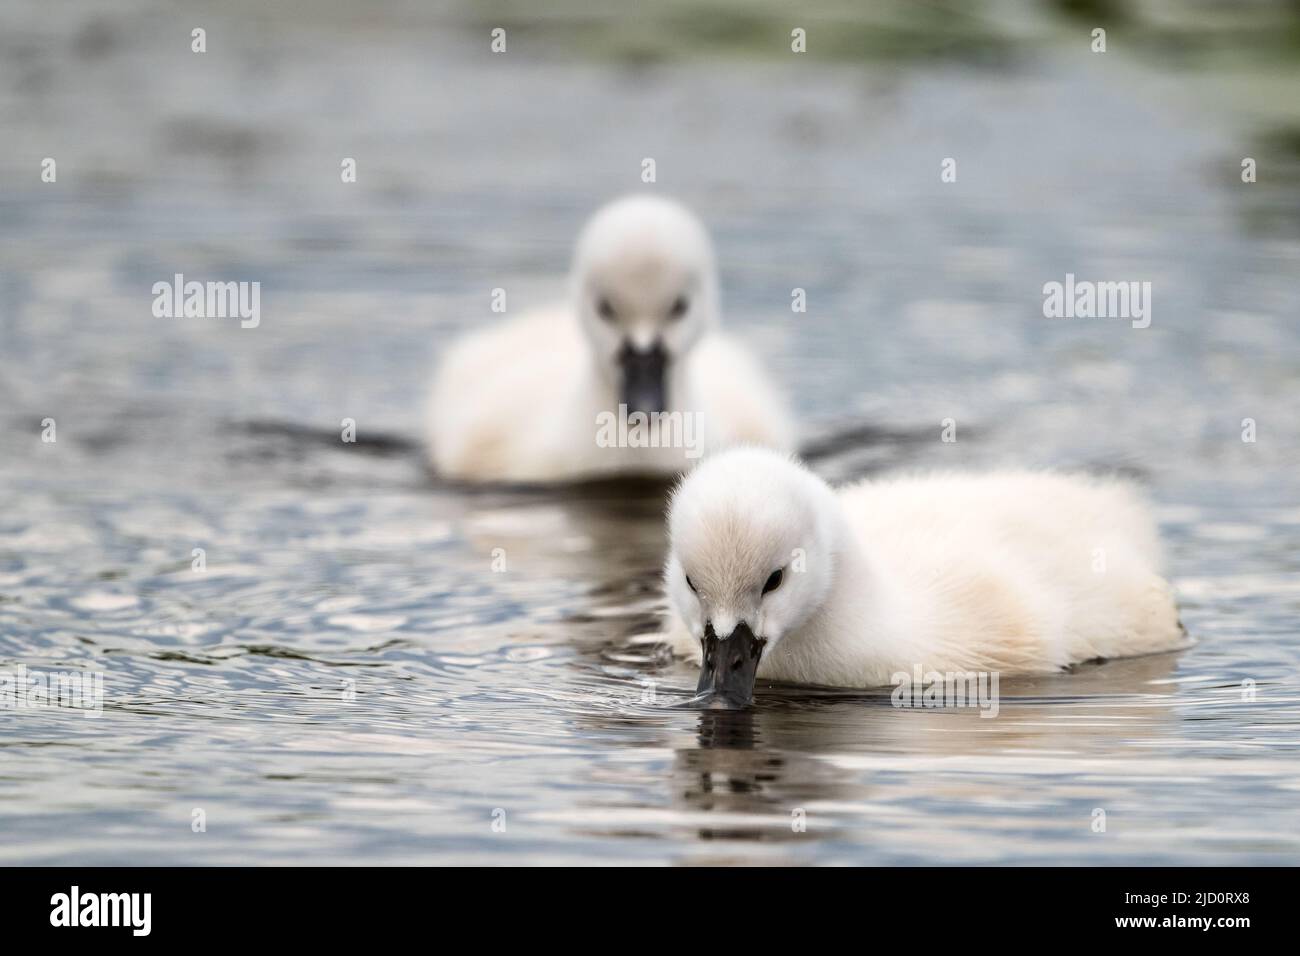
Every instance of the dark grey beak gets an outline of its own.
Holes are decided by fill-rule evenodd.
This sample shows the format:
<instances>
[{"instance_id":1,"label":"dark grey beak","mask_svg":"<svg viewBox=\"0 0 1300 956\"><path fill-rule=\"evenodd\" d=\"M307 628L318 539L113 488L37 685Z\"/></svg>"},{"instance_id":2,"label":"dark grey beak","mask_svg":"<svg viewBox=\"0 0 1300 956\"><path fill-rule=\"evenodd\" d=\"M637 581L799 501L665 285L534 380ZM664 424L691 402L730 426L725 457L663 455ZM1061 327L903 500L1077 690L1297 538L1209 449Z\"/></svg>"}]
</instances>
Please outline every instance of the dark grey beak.
<instances>
[{"instance_id":1,"label":"dark grey beak","mask_svg":"<svg viewBox=\"0 0 1300 956\"><path fill-rule=\"evenodd\" d=\"M754 635L748 625L742 621L727 637L719 638L715 633L711 623L706 626L703 644L703 659L696 701L708 709L738 709L746 707L752 702L757 669L765 642Z\"/></svg>"},{"instance_id":2,"label":"dark grey beak","mask_svg":"<svg viewBox=\"0 0 1300 956\"><path fill-rule=\"evenodd\" d=\"M667 354L661 343L657 343L648 351L637 351L629 342L625 342L617 356L621 374L619 403L626 405L629 412L641 411L647 414L666 411L665 375L668 362Z\"/></svg>"}]
</instances>

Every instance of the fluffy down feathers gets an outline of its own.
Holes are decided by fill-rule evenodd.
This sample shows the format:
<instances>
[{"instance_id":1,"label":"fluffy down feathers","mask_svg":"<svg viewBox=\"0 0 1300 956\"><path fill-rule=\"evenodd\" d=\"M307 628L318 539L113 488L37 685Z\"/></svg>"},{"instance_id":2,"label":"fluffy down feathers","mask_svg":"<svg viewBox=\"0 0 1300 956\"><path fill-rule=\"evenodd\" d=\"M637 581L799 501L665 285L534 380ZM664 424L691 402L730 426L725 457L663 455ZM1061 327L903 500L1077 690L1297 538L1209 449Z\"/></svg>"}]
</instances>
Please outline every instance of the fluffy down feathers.
<instances>
[{"instance_id":1,"label":"fluffy down feathers","mask_svg":"<svg viewBox=\"0 0 1300 956\"><path fill-rule=\"evenodd\" d=\"M707 619L720 634L742 619L768 641L758 678L847 687L884 686L898 671L996 671L1005 674L1044 673L1090 659L1130 656L1178 648L1185 640L1169 586L1161 576L1159 538L1145 505L1133 487L1120 480L1031 471L907 476L865 481L834 491L796 462L765 451L744 448L719 455L689 474L675 494L670 516L671 553L664 576L673 607L670 639L677 651L699 660L699 636ZM764 596L757 585L775 566L788 569L780 589Z\"/></svg>"}]
</instances>

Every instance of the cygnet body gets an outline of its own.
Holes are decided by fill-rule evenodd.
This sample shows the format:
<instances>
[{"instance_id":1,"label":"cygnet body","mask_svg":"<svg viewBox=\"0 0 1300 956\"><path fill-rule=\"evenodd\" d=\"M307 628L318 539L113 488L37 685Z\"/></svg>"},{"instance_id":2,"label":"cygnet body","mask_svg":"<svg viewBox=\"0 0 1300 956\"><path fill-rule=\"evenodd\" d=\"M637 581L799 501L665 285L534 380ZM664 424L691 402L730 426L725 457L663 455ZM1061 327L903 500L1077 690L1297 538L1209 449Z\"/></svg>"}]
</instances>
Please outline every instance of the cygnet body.
<instances>
[{"instance_id":1,"label":"cygnet body","mask_svg":"<svg viewBox=\"0 0 1300 956\"><path fill-rule=\"evenodd\" d=\"M789 450L795 441L793 422L781 397L750 353L719 330L719 290L711 241L700 221L681 204L657 197L633 195L599 209L583 229L575 249L567 304L528 313L468 336L450 348L441 361L430 394L428 448L435 471L453 479L487 482L553 482L619 475L671 476L693 466L706 452L742 443Z\"/></svg>"},{"instance_id":2,"label":"cygnet body","mask_svg":"<svg viewBox=\"0 0 1300 956\"><path fill-rule=\"evenodd\" d=\"M1160 546L1154 523L1138 492L1123 480L1031 471L1003 471L968 475L949 473L868 480L835 490L789 457L759 449L734 449L708 460L684 478L671 500L665 585L671 603L668 637L676 652L703 662L700 688L735 706L749 702L756 679L853 688L889 685L900 672L996 672L1003 675L1052 673L1082 661L1138 655L1178 648L1186 642L1170 589L1161 572Z\"/></svg>"}]
</instances>

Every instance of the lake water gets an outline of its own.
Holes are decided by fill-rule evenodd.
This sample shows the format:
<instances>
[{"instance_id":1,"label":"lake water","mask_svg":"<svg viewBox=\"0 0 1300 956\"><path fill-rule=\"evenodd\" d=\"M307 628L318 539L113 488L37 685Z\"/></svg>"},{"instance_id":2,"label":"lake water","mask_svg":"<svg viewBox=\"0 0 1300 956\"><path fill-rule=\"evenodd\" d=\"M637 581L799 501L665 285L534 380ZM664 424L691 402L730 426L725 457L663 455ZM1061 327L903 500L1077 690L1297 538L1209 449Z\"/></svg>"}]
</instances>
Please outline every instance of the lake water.
<instances>
[{"instance_id":1,"label":"lake water","mask_svg":"<svg viewBox=\"0 0 1300 956\"><path fill-rule=\"evenodd\" d=\"M564 26L512 31L507 55L490 55L482 18L461 7L206 7L143 1L112 5L8 3L0 31L0 668L103 673L102 716L49 707L0 713L0 863L1300 863L1300 222L1299 121L1277 105L1298 74L1282 53L1197 69L1131 48L1091 54L1085 27L1038 7L989 6L1008 43L974 60L946 55L850 62L808 55L591 56L565 47ZM655 644L664 489L648 485L546 490L450 487L426 473L419 446L424 391L435 356L457 333L492 321L490 290L506 287L512 313L560 295L572 235L602 200L637 187L645 156L656 158L659 189L694 204L716 234L728 325L754 344L805 420L817 470L836 481L892 467L1028 464L1125 471L1145 482L1156 505L1192 649L1093 666L1060 677L1002 682L1001 712L895 710L887 693L777 688L743 714L684 709L697 675ZM262 321L154 318L151 286L175 275L262 283ZM1043 283L1078 278L1152 281L1152 322L1043 318ZM190 53L194 25L208 29L208 52ZM358 182L340 183L341 158L357 159ZM40 182L41 158L57 159L57 183ZM1259 161L1259 182L1241 183L1245 156ZM343 418L357 421L357 444L338 441ZM957 159L957 182L939 182L943 158ZM794 287L807 290L808 313L790 312ZM938 440L949 417L959 440Z\"/></svg>"}]
</instances>

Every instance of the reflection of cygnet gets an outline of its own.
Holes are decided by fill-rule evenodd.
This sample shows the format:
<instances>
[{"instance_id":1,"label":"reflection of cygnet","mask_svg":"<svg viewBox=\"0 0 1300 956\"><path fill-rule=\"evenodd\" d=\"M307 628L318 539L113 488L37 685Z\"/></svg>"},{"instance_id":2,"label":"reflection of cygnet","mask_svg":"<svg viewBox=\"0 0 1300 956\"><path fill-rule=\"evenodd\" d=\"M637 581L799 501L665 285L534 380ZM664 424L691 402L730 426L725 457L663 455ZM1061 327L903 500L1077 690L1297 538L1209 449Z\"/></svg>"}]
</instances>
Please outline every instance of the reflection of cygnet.
<instances>
[{"instance_id":1,"label":"reflection of cygnet","mask_svg":"<svg viewBox=\"0 0 1300 956\"><path fill-rule=\"evenodd\" d=\"M617 200L598 211L582 231L575 250L569 304L523 316L469 336L453 346L441 361L430 397L428 444L434 468L446 477L482 481L551 481L620 474L671 475L690 467L704 452L742 442L787 450L794 446L794 427L783 402L750 354L718 331L718 286L711 242L701 223L685 207L665 199L637 196Z\"/></svg>"},{"instance_id":2,"label":"reflection of cygnet","mask_svg":"<svg viewBox=\"0 0 1300 956\"><path fill-rule=\"evenodd\" d=\"M1169 587L1161 576L1157 529L1136 492L1123 481L1020 471L969 475L949 474L864 481L837 491L789 458L765 449L734 449L707 460L685 478L671 501L666 587L675 612L669 640L678 652L703 661L700 689L733 706L750 701L755 678L854 688L886 686L898 672L998 672L1004 675L1046 673L1089 659L1131 656L1176 648L1185 640Z\"/></svg>"}]
</instances>

